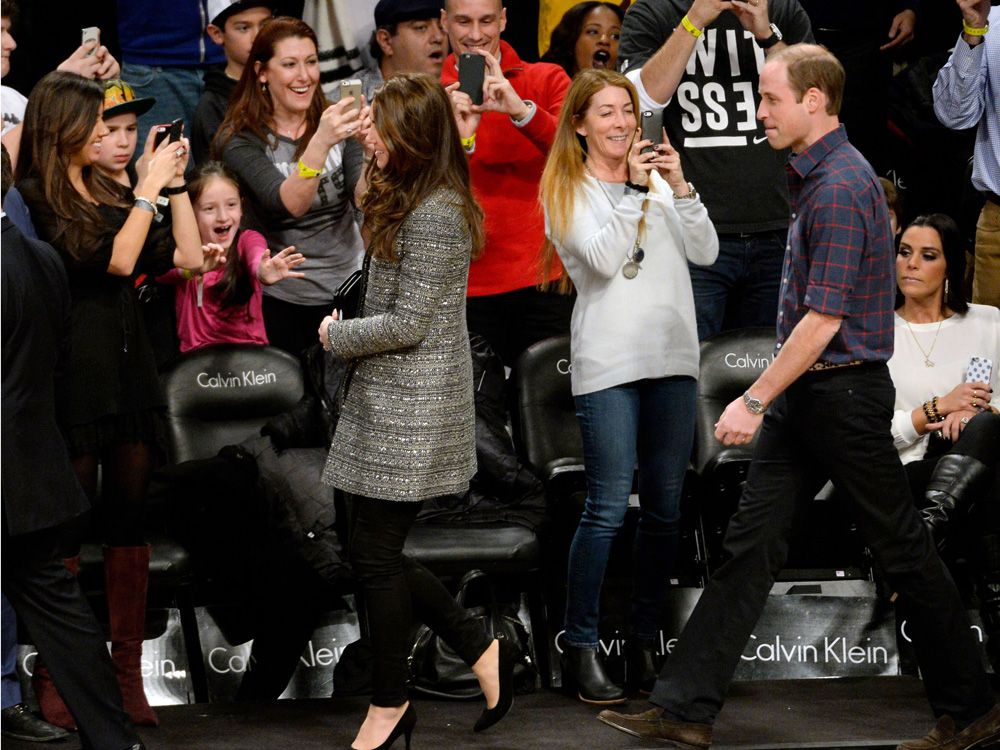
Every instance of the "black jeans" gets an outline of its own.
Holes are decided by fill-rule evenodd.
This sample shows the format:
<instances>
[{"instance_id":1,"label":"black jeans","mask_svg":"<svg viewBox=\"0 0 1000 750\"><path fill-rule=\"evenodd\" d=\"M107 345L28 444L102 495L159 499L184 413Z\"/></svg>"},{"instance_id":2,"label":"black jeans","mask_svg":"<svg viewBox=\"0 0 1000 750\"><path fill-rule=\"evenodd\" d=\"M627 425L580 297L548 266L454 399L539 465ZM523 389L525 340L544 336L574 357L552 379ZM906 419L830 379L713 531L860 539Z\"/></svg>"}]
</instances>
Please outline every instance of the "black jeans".
<instances>
[{"instance_id":1,"label":"black jeans","mask_svg":"<svg viewBox=\"0 0 1000 750\"><path fill-rule=\"evenodd\" d=\"M857 526L895 591L899 592L914 630L915 647L929 700L936 715L949 714L961 725L987 712L994 701L959 595L911 501L904 472L889 431L895 392L884 363L805 374L774 402L765 416L743 495L728 528L724 544L729 557L710 580L660 676L650 699L674 719L713 724L746 644L763 609L776 575L787 558L788 538L797 509L829 478L850 504Z\"/></svg>"},{"instance_id":2,"label":"black jeans","mask_svg":"<svg viewBox=\"0 0 1000 750\"><path fill-rule=\"evenodd\" d=\"M406 537L421 507L421 502L392 501L353 496L351 510L350 557L354 571L361 584L374 658L372 705L387 707L402 706L407 700L406 685L409 675L407 662L414 618L427 624L471 667L492 642L479 624L455 600L436 577L421 564L403 553Z\"/></svg>"},{"instance_id":3,"label":"black jeans","mask_svg":"<svg viewBox=\"0 0 1000 750\"><path fill-rule=\"evenodd\" d=\"M24 535L9 536L5 524L2 537L2 589L18 616L30 631L34 642L49 669L55 684L79 727L83 749L116 750L130 747L140 740L122 706L121 694L102 631L74 576L69 573L62 561L63 530L52 529Z\"/></svg>"}]
</instances>

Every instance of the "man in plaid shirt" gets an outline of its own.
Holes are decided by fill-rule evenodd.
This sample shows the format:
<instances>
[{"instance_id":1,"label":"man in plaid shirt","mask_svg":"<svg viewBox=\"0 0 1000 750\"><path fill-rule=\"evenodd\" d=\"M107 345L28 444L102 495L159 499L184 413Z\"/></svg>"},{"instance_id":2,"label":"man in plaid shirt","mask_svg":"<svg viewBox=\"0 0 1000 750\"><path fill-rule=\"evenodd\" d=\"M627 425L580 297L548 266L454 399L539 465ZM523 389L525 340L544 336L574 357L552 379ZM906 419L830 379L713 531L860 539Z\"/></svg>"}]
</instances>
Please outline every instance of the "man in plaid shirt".
<instances>
[{"instance_id":1,"label":"man in plaid shirt","mask_svg":"<svg viewBox=\"0 0 1000 750\"><path fill-rule=\"evenodd\" d=\"M711 746L712 728L741 655L788 553L788 538L798 503L813 497L828 477L851 504L856 523L906 610L929 700L940 722L924 739L900 744L898 750L961 749L1000 738L1000 717L958 594L912 504L906 477L889 431L895 394L886 363L893 351L894 252L885 197L871 167L849 142L838 118L844 83L843 68L831 53L819 46L800 44L769 55L760 77L761 104L757 114L773 149L792 148L787 168L791 199L791 224L784 262L776 358L745 394L728 405L716 427L716 437L726 445L750 443L760 428L744 493L726 532L725 547L731 558L712 576L650 696L651 709L633 716L606 710L598 717L609 725L635 735L701 749Z\"/></svg>"}]
</instances>

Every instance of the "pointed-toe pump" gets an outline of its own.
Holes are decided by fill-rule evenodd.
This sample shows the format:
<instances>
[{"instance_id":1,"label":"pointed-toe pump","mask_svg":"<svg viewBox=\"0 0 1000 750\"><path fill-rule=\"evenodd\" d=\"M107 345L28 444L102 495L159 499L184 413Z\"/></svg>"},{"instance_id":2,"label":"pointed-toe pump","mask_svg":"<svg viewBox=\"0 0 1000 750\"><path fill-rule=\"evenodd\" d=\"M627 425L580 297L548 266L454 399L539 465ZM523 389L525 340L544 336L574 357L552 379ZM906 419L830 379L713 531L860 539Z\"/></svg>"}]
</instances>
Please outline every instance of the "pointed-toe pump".
<instances>
[{"instance_id":1,"label":"pointed-toe pump","mask_svg":"<svg viewBox=\"0 0 1000 750\"><path fill-rule=\"evenodd\" d=\"M504 639L499 639L498 658L499 692L497 704L492 708L484 708L473 728L475 732L482 732L500 721L509 711L513 702L513 685L514 671L519 659L518 651L510 642Z\"/></svg>"}]
</instances>

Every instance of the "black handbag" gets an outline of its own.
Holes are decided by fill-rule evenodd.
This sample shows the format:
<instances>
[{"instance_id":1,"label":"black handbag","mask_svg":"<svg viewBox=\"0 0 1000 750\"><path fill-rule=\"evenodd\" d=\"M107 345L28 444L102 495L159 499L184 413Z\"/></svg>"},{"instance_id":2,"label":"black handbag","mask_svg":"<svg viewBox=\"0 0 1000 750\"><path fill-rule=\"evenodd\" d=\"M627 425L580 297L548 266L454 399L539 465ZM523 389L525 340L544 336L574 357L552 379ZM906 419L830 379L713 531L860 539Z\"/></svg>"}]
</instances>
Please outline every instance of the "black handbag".
<instances>
[{"instance_id":1,"label":"black handbag","mask_svg":"<svg viewBox=\"0 0 1000 750\"><path fill-rule=\"evenodd\" d=\"M483 695L476 677L468 665L425 624L416 628L409 658L410 680L409 687L412 691L432 697L462 700L480 699ZM484 630L490 637L511 642L519 653L514 672L514 691L523 694L534 690L537 670L531 657L530 637L527 629L517 615L517 607L512 604L497 603L491 585L488 604L466 608L471 616L481 623ZM486 574L479 570L471 570L461 579L456 597L458 605L465 607L471 582L481 579L486 582Z\"/></svg>"},{"instance_id":2,"label":"black handbag","mask_svg":"<svg viewBox=\"0 0 1000 750\"><path fill-rule=\"evenodd\" d=\"M340 319L348 319L358 317L363 311L363 306L370 256L366 254L361 269L355 271L346 278L336 290L334 296L334 309L340 310Z\"/></svg>"}]
</instances>

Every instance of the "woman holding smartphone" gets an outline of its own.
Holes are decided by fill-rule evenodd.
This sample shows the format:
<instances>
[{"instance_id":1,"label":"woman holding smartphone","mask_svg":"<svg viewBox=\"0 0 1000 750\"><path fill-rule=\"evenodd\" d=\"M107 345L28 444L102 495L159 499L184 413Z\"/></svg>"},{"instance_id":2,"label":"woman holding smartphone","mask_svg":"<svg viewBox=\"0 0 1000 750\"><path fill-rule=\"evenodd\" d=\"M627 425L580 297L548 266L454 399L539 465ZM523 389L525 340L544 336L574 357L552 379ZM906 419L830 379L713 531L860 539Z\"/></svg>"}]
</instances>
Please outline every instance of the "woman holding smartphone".
<instances>
[{"instance_id":1,"label":"woman holding smartphone","mask_svg":"<svg viewBox=\"0 0 1000 750\"><path fill-rule=\"evenodd\" d=\"M133 280L142 273L154 275L173 267L198 268L203 260L200 236L182 176L188 159L187 140L163 144L150 155L146 171L132 191L96 167L109 131L102 118L105 97L103 84L68 73L54 72L44 77L31 92L25 115L17 182L40 236L58 251L67 269L71 296L68 367L57 379L61 426L70 448L74 469L94 508L94 516L105 543L105 578L113 655L126 709L136 724L154 725L158 722L143 693L141 661L149 556L143 535L142 508L154 459L163 445L165 404ZM74 723L43 671L36 670L36 692L47 720L63 727ZM158 223L157 197L167 194L173 221L168 229ZM71 571L79 564L79 544L66 553Z\"/></svg>"},{"instance_id":2,"label":"woman holding smartphone","mask_svg":"<svg viewBox=\"0 0 1000 750\"><path fill-rule=\"evenodd\" d=\"M955 541L964 527L974 569L977 575L982 619L988 637L987 651L995 671L1000 670L1000 415L1000 397L994 390L1000 358L1000 310L992 306L968 304L964 292L965 252L957 224L943 213L918 217L903 231L895 260L898 291L893 353L888 365L897 392L891 432L907 474L913 499L940 548ZM960 523L969 514L972 523Z\"/></svg>"},{"instance_id":3,"label":"woman holding smartphone","mask_svg":"<svg viewBox=\"0 0 1000 750\"><path fill-rule=\"evenodd\" d=\"M545 212L547 242L543 256L543 274L547 274L557 253L577 293L571 321L571 384L582 434L588 492L583 514L570 549L563 659L564 682L586 703L608 704L625 702L624 692L609 679L599 658L598 613L600 593L611 544L624 520L638 462L640 514L635 540L628 668L635 686L649 691L658 671L654 662L658 619L679 542L679 498L693 442L699 352L688 264L711 265L718 252L718 239L705 207L683 173L678 153L666 142L643 154L652 141L641 140L637 128L637 93L621 73L592 69L579 72L568 92L540 185L540 200Z\"/></svg>"},{"instance_id":4,"label":"woman holding smartphone","mask_svg":"<svg viewBox=\"0 0 1000 750\"><path fill-rule=\"evenodd\" d=\"M264 290L263 313L269 343L297 356L314 341L313 334L320 320L329 312L338 286L359 267L364 250L351 201L353 188L362 167L363 151L355 137L360 126L358 102L345 100L329 106L319 85L320 72L315 32L301 20L281 16L268 22L256 36L241 78L233 92L232 103L213 143L213 153L239 177L246 205L247 226L263 233L274 256L291 245L307 259L301 269L306 275Z\"/></svg>"},{"instance_id":5,"label":"woman holding smartphone","mask_svg":"<svg viewBox=\"0 0 1000 750\"><path fill-rule=\"evenodd\" d=\"M447 593L439 581L402 554L404 542L425 498L465 492L476 468L471 356L465 318L465 296L469 263L483 244L483 213L470 192L468 166L446 93L437 80L425 74L405 74L389 78L372 103L365 141L371 156L361 206L370 259L361 317L343 321L328 315L318 329L321 344L338 356L351 360L343 405L322 480L347 493L352 509L349 555L367 607L374 658L372 704L351 748L358 750L389 747L402 735L408 748L416 716L406 694L408 648L414 612L425 612L424 617L474 670L488 703L475 728L479 732L502 718L511 705L514 658L506 643L491 639Z\"/></svg>"}]
</instances>

